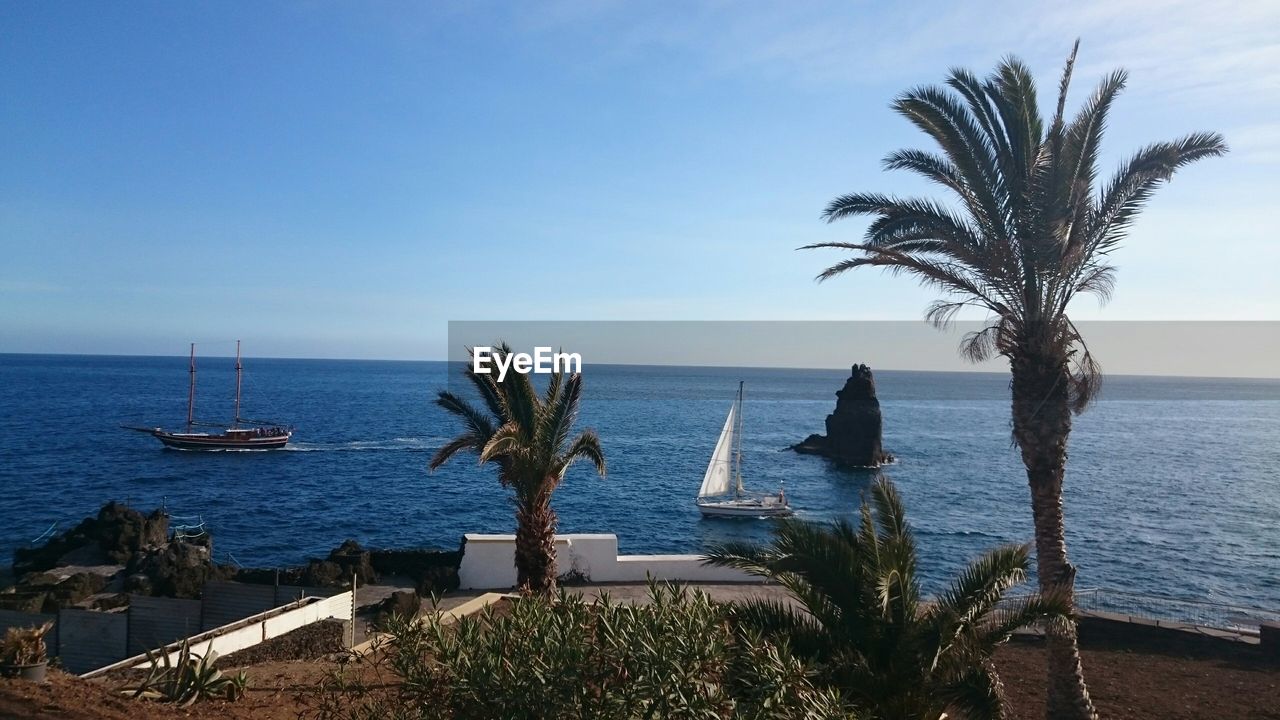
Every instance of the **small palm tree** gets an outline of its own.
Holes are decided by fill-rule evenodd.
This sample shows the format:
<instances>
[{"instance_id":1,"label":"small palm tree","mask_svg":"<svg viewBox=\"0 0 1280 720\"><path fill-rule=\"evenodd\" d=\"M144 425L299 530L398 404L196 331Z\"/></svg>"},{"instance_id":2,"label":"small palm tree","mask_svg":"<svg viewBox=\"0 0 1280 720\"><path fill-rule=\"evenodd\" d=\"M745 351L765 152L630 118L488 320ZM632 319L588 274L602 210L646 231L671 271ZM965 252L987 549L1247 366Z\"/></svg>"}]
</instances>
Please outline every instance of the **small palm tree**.
<instances>
[{"instance_id":1,"label":"small palm tree","mask_svg":"<svg viewBox=\"0 0 1280 720\"><path fill-rule=\"evenodd\" d=\"M1111 104L1126 84L1126 73L1118 70L1107 76L1073 119L1063 113L1076 54L1074 48L1061 78L1055 112L1046 126L1040 113L1031 71L1018 59L1006 59L985 82L965 70L952 70L945 88L923 87L902 94L892 107L937 142L943 154L914 150L895 151L884 160L885 168L911 170L953 193L955 204L866 193L841 196L831 202L823 215L829 222L860 215L874 217L862 243L825 243L809 246L852 250L858 255L827 268L817 277L823 281L864 265L910 275L946 294L929 309L927 317L941 327L966 305L985 310L991 319L983 330L967 335L961 351L975 362L1000 354L1010 361L1013 438L1020 449L1031 493L1036 545L1037 575L1041 591L1064 590L1070 600L1076 572L1066 553L1062 494L1072 414L1084 411L1099 387L1100 371L1067 310L1078 294L1090 293L1105 301L1113 289L1114 268L1108 261L1155 190L1184 165L1227 152L1223 138L1218 133L1199 133L1147 146L1122 165L1109 183L1099 186L1098 158ZM1048 634L1048 718L1086 720L1096 717L1084 680L1074 624L1067 622Z\"/></svg>"},{"instance_id":2,"label":"small palm tree","mask_svg":"<svg viewBox=\"0 0 1280 720\"><path fill-rule=\"evenodd\" d=\"M769 638L785 641L793 653L816 664L820 678L842 692L847 700L869 720L937 720L942 717L981 720L1002 718L1003 691L990 656L1016 630L1037 622L1062 624L1069 607L1061 595L1032 596L1002 603L1006 591L1026 580L1029 551L1026 546L1005 546L989 552L971 564L934 602L923 602L916 572L918 561L915 542L897 491L883 478L871 487L871 504L862 503L860 526L844 520L827 525L795 520L782 520L769 547L735 543L715 547L706 555L708 564L737 568L780 583L803 608L772 600L753 600L734 605L730 612L735 621Z\"/></svg>"},{"instance_id":3,"label":"small palm tree","mask_svg":"<svg viewBox=\"0 0 1280 720\"><path fill-rule=\"evenodd\" d=\"M555 589L557 576L555 544L557 517L551 506L551 497L571 465L580 459L591 461L600 477L606 476L606 463L597 434L590 428L570 438L578 414L582 390L582 375L573 372L566 381L561 371L552 372L545 393L540 396L527 374L511 371L501 383L494 374L476 374L473 362L464 373L482 398L483 407L477 407L449 391L439 391L436 404L463 421L464 432L437 451L428 465L433 472L461 450L476 452L481 464L494 463L502 485L513 490L517 524L515 559L518 586L525 592L549 596ZM494 350L494 358L505 363L512 350L504 343Z\"/></svg>"}]
</instances>

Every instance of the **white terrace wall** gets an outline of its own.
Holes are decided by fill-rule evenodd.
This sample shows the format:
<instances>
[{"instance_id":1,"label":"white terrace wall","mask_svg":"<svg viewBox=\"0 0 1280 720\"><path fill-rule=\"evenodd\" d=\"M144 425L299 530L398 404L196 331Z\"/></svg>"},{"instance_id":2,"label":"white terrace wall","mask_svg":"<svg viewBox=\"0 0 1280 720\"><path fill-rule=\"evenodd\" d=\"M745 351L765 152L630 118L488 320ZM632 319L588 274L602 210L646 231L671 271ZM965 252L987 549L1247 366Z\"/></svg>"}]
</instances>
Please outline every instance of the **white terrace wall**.
<instances>
[{"instance_id":1,"label":"white terrace wall","mask_svg":"<svg viewBox=\"0 0 1280 720\"><path fill-rule=\"evenodd\" d=\"M191 637L189 641L192 648L204 654L210 648L222 656L253 646L311 623L325 619L352 620L352 604L351 591L325 598L308 597L280 608L238 621ZM150 664L145 657L130 667L145 668ZM170 660L175 659L179 651L175 649L170 651Z\"/></svg>"},{"instance_id":2,"label":"white terrace wall","mask_svg":"<svg viewBox=\"0 0 1280 720\"><path fill-rule=\"evenodd\" d=\"M649 577L658 580L693 582L752 582L754 578L738 570L704 566L699 555L643 555L621 556L617 554L617 536L612 534L558 534L555 541L558 559L558 569L561 574L575 573L592 582L643 582ZM503 589L513 587L517 581L514 563L515 535L466 534L463 557L459 571L460 589Z\"/></svg>"},{"instance_id":3,"label":"white terrace wall","mask_svg":"<svg viewBox=\"0 0 1280 720\"><path fill-rule=\"evenodd\" d=\"M352 599L350 590L327 598L308 597L278 608L243 619L187 638L192 649L203 654L211 648L221 656L253 646L316 621L327 619L352 621ZM90 677L113 670L125 668L146 668L150 664L144 653L86 673L83 677ZM171 645L168 649L171 660L175 658L179 650Z\"/></svg>"}]
</instances>

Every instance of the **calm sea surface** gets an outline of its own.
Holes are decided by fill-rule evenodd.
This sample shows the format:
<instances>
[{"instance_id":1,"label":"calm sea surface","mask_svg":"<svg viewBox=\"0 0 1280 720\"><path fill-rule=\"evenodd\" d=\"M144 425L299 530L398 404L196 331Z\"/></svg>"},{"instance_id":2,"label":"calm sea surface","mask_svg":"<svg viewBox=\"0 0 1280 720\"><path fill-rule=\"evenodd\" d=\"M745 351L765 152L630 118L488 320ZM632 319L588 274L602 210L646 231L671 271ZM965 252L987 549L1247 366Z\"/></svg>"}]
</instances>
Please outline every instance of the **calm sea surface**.
<instances>
[{"instance_id":1,"label":"calm sea surface","mask_svg":"<svg viewBox=\"0 0 1280 720\"><path fill-rule=\"evenodd\" d=\"M211 453L165 451L154 438L118 428L122 424L175 426L185 420L186 358L0 355L0 552L5 557L55 524L65 530L113 497L147 509L164 503L174 515L201 515L213 533L217 558L257 566L293 564L324 553L348 536L370 545L456 547L464 532L512 532L512 510L492 471L463 456L431 475L426 461L457 427L429 401L449 382L445 363L247 359L244 415L288 421L298 430L287 451ZM1271 381L1110 377L1100 402L1078 420L1071 439L1066 498L1069 546L1082 585L1280 608L1280 383ZM623 553L695 552L710 542L768 538L768 522L701 519L692 499L740 378L746 381L744 472L749 489L775 490L782 481L800 516L820 520L852 512L875 472L835 470L822 459L779 450L821 429L847 371L591 366L586 369L583 425L598 429L609 461L609 479L600 481L584 466L575 467L554 499L563 532L616 532ZM900 461L884 471L902 490L922 548L924 577L932 589L972 555L999 543L1028 541L1032 533L1025 477L1010 441L1007 378L1001 375L879 371L875 374L885 419L885 445ZM209 357L201 360L197 415L210 420L229 418L235 390L231 360Z\"/></svg>"}]
</instances>

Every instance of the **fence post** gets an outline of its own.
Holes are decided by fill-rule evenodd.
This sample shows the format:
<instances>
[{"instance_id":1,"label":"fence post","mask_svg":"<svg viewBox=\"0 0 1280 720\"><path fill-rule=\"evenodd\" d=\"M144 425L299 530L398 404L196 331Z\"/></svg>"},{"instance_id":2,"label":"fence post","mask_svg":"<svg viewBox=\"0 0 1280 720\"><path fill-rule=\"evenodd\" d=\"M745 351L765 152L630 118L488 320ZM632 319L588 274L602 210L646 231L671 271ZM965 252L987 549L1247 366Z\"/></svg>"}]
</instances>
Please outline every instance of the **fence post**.
<instances>
[{"instance_id":1,"label":"fence post","mask_svg":"<svg viewBox=\"0 0 1280 720\"><path fill-rule=\"evenodd\" d=\"M356 605L357 573L353 569L351 588L350 617L350 633L349 631L350 640L348 648L355 648L356 612Z\"/></svg>"}]
</instances>

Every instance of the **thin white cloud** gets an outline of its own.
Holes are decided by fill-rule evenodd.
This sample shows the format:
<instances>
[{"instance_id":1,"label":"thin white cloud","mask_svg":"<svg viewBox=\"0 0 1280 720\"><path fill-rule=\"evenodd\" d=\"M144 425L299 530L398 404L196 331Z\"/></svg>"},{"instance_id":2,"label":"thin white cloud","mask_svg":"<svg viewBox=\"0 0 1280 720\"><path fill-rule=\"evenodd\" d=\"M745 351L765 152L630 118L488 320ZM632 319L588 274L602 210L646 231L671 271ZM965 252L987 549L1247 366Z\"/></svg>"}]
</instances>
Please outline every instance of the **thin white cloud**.
<instances>
[{"instance_id":1,"label":"thin white cloud","mask_svg":"<svg viewBox=\"0 0 1280 720\"><path fill-rule=\"evenodd\" d=\"M1255 164L1280 164L1280 123L1265 123L1236 128L1226 134L1236 159Z\"/></svg>"},{"instance_id":2,"label":"thin white cloud","mask_svg":"<svg viewBox=\"0 0 1280 720\"><path fill-rule=\"evenodd\" d=\"M869 3L832 2L757 4L726 3L628 4L566 0L531 12L523 26L540 32L590 32L597 38L603 58L623 63L651 60L654 52L673 53L698 63L688 69L693 77L709 80L726 76L758 76L816 88L860 85L913 78L936 79L947 66L966 65L980 71L1006 52L1021 55L1052 82L1075 37L1084 39L1078 78L1091 78L1120 65L1141 79L1134 91L1161 95L1179 103L1220 101L1276 108L1280 96L1280 3L1266 1L1226 4L1199 1L1095 0L1074 3L990 2L981 7L966 3L876 5Z\"/></svg>"}]
</instances>

